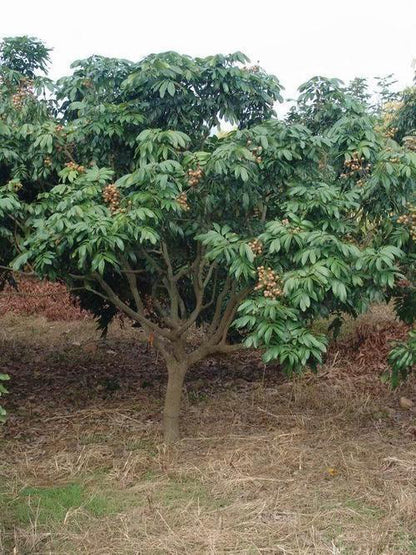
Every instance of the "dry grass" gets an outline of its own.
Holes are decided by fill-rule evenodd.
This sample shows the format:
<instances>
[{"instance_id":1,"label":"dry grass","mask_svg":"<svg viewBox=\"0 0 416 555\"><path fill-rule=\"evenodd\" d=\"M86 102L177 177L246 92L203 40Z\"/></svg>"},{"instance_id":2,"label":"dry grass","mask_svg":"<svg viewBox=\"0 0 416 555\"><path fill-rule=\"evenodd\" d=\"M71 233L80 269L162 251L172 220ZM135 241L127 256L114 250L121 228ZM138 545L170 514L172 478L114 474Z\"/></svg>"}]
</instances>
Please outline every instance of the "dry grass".
<instances>
[{"instance_id":1,"label":"dry grass","mask_svg":"<svg viewBox=\"0 0 416 555\"><path fill-rule=\"evenodd\" d=\"M185 438L175 447L167 449L160 442L160 401L164 377L156 356L135 342L136 331L113 329L107 346L91 342L94 332L91 322L64 323L53 326L42 319L7 317L0 321L0 363L13 371L9 409L13 413L4 433L0 470L0 552L24 554L229 554L279 553L290 554L416 554L416 452L414 412L402 410L397 402L401 394L416 400L416 385L411 381L394 393L379 382L381 355L374 353L374 365L364 364L362 353L372 345L384 346L379 337L395 326L390 313L377 311L346 331L341 342L333 347L327 363L317 376L308 374L294 381L285 380L275 369L263 369L256 355L208 362L190 377L186 385L183 428ZM120 389L96 387L109 379L121 381ZM84 349L94 343L97 349Z\"/></svg>"}]
</instances>

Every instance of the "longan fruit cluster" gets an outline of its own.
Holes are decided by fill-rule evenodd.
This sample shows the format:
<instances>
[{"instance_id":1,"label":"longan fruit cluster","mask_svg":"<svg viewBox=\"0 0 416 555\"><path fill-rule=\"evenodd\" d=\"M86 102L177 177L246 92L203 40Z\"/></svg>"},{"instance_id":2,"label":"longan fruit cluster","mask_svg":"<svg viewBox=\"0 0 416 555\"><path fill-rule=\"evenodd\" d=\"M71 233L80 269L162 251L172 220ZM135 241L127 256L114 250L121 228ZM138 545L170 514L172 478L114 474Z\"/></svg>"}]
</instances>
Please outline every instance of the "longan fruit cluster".
<instances>
[{"instance_id":1,"label":"longan fruit cluster","mask_svg":"<svg viewBox=\"0 0 416 555\"><path fill-rule=\"evenodd\" d=\"M403 138L403 140L404 146L410 150L416 151L416 136L407 136Z\"/></svg>"},{"instance_id":2,"label":"longan fruit cluster","mask_svg":"<svg viewBox=\"0 0 416 555\"><path fill-rule=\"evenodd\" d=\"M45 157L44 161L44 165L47 167L50 167L52 165L52 161L50 157Z\"/></svg>"},{"instance_id":3,"label":"longan fruit cluster","mask_svg":"<svg viewBox=\"0 0 416 555\"><path fill-rule=\"evenodd\" d=\"M79 173L83 173L85 172L85 168L83 165L79 165L76 163L72 161L69 162L64 165L69 169L73 171L75 171Z\"/></svg>"},{"instance_id":4,"label":"longan fruit cluster","mask_svg":"<svg viewBox=\"0 0 416 555\"><path fill-rule=\"evenodd\" d=\"M350 177L359 172L368 173L371 168L371 163L364 163L363 159L357 153L353 153L351 160L346 160L344 164L345 170L341 175L342 178Z\"/></svg>"},{"instance_id":5,"label":"longan fruit cluster","mask_svg":"<svg viewBox=\"0 0 416 555\"><path fill-rule=\"evenodd\" d=\"M188 179L189 185L193 187L198 185L203 176L203 172L201 168L198 166L196 170L189 169L188 172Z\"/></svg>"},{"instance_id":6,"label":"longan fruit cluster","mask_svg":"<svg viewBox=\"0 0 416 555\"><path fill-rule=\"evenodd\" d=\"M401 279L396 282L396 286L400 288L406 288L411 286L411 282L407 279Z\"/></svg>"},{"instance_id":7,"label":"longan fruit cluster","mask_svg":"<svg viewBox=\"0 0 416 555\"><path fill-rule=\"evenodd\" d=\"M190 206L189 206L186 192L182 192L176 199L180 206L184 211L188 211L190 210Z\"/></svg>"},{"instance_id":8,"label":"longan fruit cluster","mask_svg":"<svg viewBox=\"0 0 416 555\"><path fill-rule=\"evenodd\" d=\"M352 234L348 234L344 237L344 241L347 243L354 245L359 246L359 244L358 240L351 235Z\"/></svg>"},{"instance_id":9,"label":"longan fruit cluster","mask_svg":"<svg viewBox=\"0 0 416 555\"><path fill-rule=\"evenodd\" d=\"M251 151L255 157L255 160L259 165L262 161L262 159L260 155L262 151L262 147L261 146L257 146L253 148L250 148ZM247 141L247 146L250 147L252 143L251 139Z\"/></svg>"},{"instance_id":10,"label":"longan fruit cluster","mask_svg":"<svg viewBox=\"0 0 416 555\"><path fill-rule=\"evenodd\" d=\"M103 190L103 199L105 203L109 206L111 212L114 213L120 208L120 204L121 196L119 190L115 184L111 184L106 186Z\"/></svg>"},{"instance_id":11,"label":"longan fruit cluster","mask_svg":"<svg viewBox=\"0 0 416 555\"><path fill-rule=\"evenodd\" d=\"M29 92L32 92L33 90L33 86L34 82L30 79L25 77L20 80L20 88Z\"/></svg>"},{"instance_id":12,"label":"longan fruit cluster","mask_svg":"<svg viewBox=\"0 0 416 555\"><path fill-rule=\"evenodd\" d=\"M390 158L386 159L386 162L393 163L393 164L398 163L399 163L402 161L398 152L390 147L387 147L385 150L390 153L389 154ZM416 148L416 144L415 142L415 146Z\"/></svg>"},{"instance_id":13,"label":"longan fruit cluster","mask_svg":"<svg viewBox=\"0 0 416 555\"><path fill-rule=\"evenodd\" d=\"M289 220L286 218L282 220L282 224L285 226L289 225Z\"/></svg>"},{"instance_id":14,"label":"longan fruit cluster","mask_svg":"<svg viewBox=\"0 0 416 555\"><path fill-rule=\"evenodd\" d=\"M259 207L255 207L253 210L253 217L256 218L260 218L262 216L262 212L260 208Z\"/></svg>"},{"instance_id":15,"label":"longan fruit cluster","mask_svg":"<svg viewBox=\"0 0 416 555\"><path fill-rule=\"evenodd\" d=\"M248 243L248 245L252 251L254 255L261 255L263 251L263 246L262 242L257 239L254 239Z\"/></svg>"},{"instance_id":16,"label":"longan fruit cluster","mask_svg":"<svg viewBox=\"0 0 416 555\"><path fill-rule=\"evenodd\" d=\"M59 133L63 131L64 127L63 125L59 124L56 127L56 132Z\"/></svg>"},{"instance_id":17,"label":"longan fruit cluster","mask_svg":"<svg viewBox=\"0 0 416 555\"><path fill-rule=\"evenodd\" d=\"M21 109L26 98L33 95L32 87L33 83L30 79L21 79L17 92L12 95L12 101L13 107L17 110Z\"/></svg>"},{"instance_id":18,"label":"longan fruit cluster","mask_svg":"<svg viewBox=\"0 0 416 555\"><path fill-rule=\"evenodd\" d=\"M398 223L407 225L409 227L410 233L411 238L415 241L416 241L416 206L410 204L409 209L409 213L401 216L397 219Z\"/></svg>"},{"instance_id":19,"label":"longan fruit cluster","mask_svg":"<svg viewBox=\"0 0 416 555\"><path fill-rule=\"evenodd\" d=\"M257 291L263 290L264 297L268 298L275 299L283 295L282 283L281 279L274 270L269 267L260 266L257 268L258 276L258 282L254 289Z\"/></svg>"},{"instance_id":20,"label":"longan fruit cluster","mask_svg":"<svg viewBox=\"0 0 416 555\"><path fill-rule=\"evenodd\" d=\"M389 138L394 138L399 128L393 127L389 128L384 130L384 135Z\"/></svg>"},{"instance_id":21,"label":"longan fruit cluster","mask_svg":"<svg viewBox=\"0 0 416 555\"><path fill-rule=\"evenodd\" d=\"M114 213L125 214L129 210L132 208L132 202L130 199L127 203L126 207L120 207L114 211Z\"/></svg>"},{"instance_id":22,"label":"longan fruit cluster","mask_svg":"<svg viewBox=\"0 0 416 555\"><path fill-rule=\"evenodd\" d=\"M399 217L396 221L400 224L402 224L409 226L411 238L415 241L416 241L416 206L414 205L409 205L409 212Z\"/></svg>"},{"instance_id":23,"label":"longan fruit cluster","mask_svg":"<svg viewBox=\"0 0 416 555\"><path fill-rule=\"evenodd\" d=\"M31 93L25 90L19 89L17 92L12 95L12 102L13 106L16 110L20 110L23 106L24 102L28 97Z\"/></svg>"},{"instance_id":24,"label":"longan fruit cluster","mask_svg":"<svg viewBox=\"0 0 416 555\"><path fill-rule=\"evenodd\" d=\"M318 165L319 170L324 170L327 166L327 160L323 158L319 160Z\"/></svg>"},{"instance_id":25,"label":"longan fruit cluster","mask_svg":"<svg viewBox=\"0 0 416 555\"><path fill-rule=\"evenodd\" d=\"M16 110L20 110L22 108L24 100L26 96L26 94L21 92L22 91L18 91L18 92L12 95L12 102L13 106Z\"/></svg>"}]
</instances>

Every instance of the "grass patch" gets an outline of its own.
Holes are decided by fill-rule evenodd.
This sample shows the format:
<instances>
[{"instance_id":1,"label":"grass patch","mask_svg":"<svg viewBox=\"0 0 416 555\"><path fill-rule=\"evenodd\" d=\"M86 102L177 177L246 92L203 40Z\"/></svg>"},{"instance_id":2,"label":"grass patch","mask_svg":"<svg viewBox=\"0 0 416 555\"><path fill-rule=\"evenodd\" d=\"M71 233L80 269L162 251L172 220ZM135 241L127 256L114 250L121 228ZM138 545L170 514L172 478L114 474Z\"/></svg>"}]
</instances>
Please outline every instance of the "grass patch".
<instances>
[{"instance_id":1,"label":"grass patch","mask_svg":"<svg viewBox=\"0 0 416 555\"><path fill-rule=\"evenodd\" d=\"M157 453L157 449L153 440L148 439L144 438L136 440L127 441L125 445L126 450L134 452L135 451L143 451L150 456L155 456Z\"/></svg>"},{"instance_id":2,"label":"grass patch","mask_svg":"<svg viewBox=\"0 0 416 555\"><path fill-rule=\"evenodd\" d=\"M371 506L365 503L359 499L348 499L345 503L345 507L352 509L355 512L364 517L377 519L381 518L385 513L378 507Z\"/></svg>"},{"instance_id":3,"label":"grass patch","mask_svg":"<svg viewBox=\"0 0 416 555\"><path fill-rule=\"evenodd\" d=\"M90 434L83 436L82 435L79 439L79 444L82 445L106 444L110 439L104 434L96 433L92 433L94 434Z\"/></svg>"},{"instance_id":4,"label":"grass patch","mask_svg":"<svg viewBox=\"0 0 416 555\"><path fill-rule=\"evenodd\" d=\"M63 522L70 511L80 510L95 517L102 517L116 514L131 505L131 500L126 494L121 495L116 491L93 491L78 483L71 483L66 485L51 487L27 487L21 490L18 496L13 497L9 494L0 494L0 511L3 515L3 525L7 527L19 525L24 526L36 521L38 525L50 527Z\"/></svg>"},{"instance_id":5,"label":"grass patch","mask_svg":"<svg viewBox=\"0 0 416 555\"><path fill-rule=\"evenodd\" d=\"M217 497L210 492L206 486L197 480L187 477L182 477L178 479L170 479L168 483L160 488L157 493L156 497L158 501L168 508L170 507L185 506L190 503L196 503L200 506L206 509L216 509L227 506L230 503L225 498Z\"/></svg>"}]
</instances>

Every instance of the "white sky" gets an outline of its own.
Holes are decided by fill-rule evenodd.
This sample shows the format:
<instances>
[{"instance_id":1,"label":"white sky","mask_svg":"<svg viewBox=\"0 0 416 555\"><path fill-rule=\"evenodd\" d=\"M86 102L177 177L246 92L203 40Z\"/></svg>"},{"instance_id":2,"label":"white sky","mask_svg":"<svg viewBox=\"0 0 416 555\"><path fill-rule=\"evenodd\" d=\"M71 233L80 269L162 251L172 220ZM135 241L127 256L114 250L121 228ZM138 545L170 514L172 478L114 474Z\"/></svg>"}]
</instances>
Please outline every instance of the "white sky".
<instances>
[{"instance_id":1,"label":"white sky","mask_svg":"<svg viewBox=\"0 0 416 555\"><path fill-rule=\"evenodd\" d=\"M317 74L348 80L356 76L370 77L395 73L401 87L410 85L413 77L412 61L416 56L416 0L253 0L249 2L245 0L130 0L68 0L2 0L0 15L0 37L27 34L42 38L49 47L53 47L51 77L56 78L68 73L72 61L95 53L115 57L122 57L137 61L149 53L173 50L192 55L200 56L241 50L271 73L277 75L286 89L285 96L294 97L298 85Z\"/></svg>"}]
</instances>

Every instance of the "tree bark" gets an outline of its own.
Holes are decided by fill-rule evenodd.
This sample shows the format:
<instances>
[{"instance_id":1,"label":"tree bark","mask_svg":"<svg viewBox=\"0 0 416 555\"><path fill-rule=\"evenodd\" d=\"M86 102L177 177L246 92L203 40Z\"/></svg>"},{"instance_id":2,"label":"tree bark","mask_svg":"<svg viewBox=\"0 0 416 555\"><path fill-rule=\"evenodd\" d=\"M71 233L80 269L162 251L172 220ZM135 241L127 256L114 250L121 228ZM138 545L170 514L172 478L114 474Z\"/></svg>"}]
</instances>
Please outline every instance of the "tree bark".
<instances>
[{"instance_id":1,"label":"tree bark","mask_svg":"<svg viewBox=\"0 0 416 555\"><path fill-rule=\"evenodd\" d=\"M180 433L179 426L182 391L185 376L187 368L187 364L167 360L168 381L164 407L163 421L164 429L164 441L168 444L174 443L180 439Z\"/></svg>"}]
</instances>

